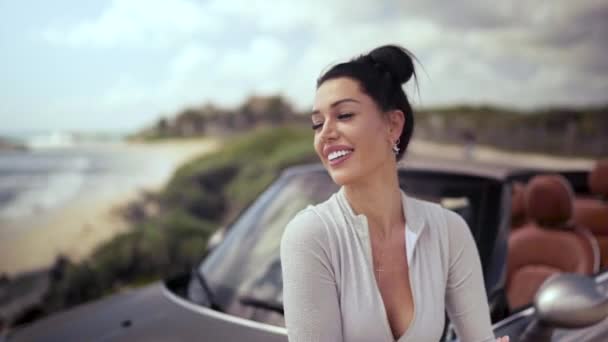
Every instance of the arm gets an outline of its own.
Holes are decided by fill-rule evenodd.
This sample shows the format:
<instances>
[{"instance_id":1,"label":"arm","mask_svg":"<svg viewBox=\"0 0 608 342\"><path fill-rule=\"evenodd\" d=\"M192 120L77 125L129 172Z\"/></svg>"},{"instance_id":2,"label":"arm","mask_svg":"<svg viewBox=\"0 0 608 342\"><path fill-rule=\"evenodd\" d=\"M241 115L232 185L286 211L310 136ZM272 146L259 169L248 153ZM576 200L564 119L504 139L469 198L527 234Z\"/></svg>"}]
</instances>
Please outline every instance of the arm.
<instances>
[{"instance_id":1,"label":"arm","mask_svg":"<svg viewBox=\"0 0 608 342\"><path fill-rule=\"evenodd\" d=\"M325 223L312 209L304 209L297 214L287 225L283 234L280 247L283 281L283 302L289 341L335 341L342 342L342 331L341 316L337 289L333 271L331 264Z\"/></svg>"},{"instance_id":2,"label":"arm","mask_svg":"<svg viewBox=\"0 0 608 342\"><path fill-rule=\"evenodd\" d=\"M495 341L491 326L489 309L480 260L477 248L467 223L458 214L445 209L445 217L447 222L449 245L449 261L448 278L446 288L446 308L450 319L454 324L460 340L465 342L490 341Z\"/></svg>"}]
</instances>

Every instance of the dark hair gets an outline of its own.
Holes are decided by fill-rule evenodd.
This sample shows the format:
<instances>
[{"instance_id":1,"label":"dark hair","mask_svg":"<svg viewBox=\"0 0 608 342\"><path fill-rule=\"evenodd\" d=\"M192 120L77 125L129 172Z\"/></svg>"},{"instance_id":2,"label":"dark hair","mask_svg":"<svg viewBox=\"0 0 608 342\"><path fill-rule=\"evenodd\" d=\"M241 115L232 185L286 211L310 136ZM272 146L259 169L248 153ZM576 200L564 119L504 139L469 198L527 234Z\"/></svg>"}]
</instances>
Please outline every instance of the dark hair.
<instances>
[{"instance_id":1,"label":"dark hair","mask_svg":"<svg viewBox=\"0 0 608 342\"><path fill-rule=\"evenodd\" d=\"M385 45L374 49L368 53L354 58L347 62L336 64L320 76L317 81L317 88L323 83L328 80L344 77L351 78L359 82L364 92L373 99L382 111L387 111L397 109L402 111L405 116L405 123L399 139L399 152L395 159L400 160L406 151L413 132L414 122L413 112L402 85L413 77L417 81L413 63L414 55L402 47L394 45Z\"/></svg>"}]
</instances>

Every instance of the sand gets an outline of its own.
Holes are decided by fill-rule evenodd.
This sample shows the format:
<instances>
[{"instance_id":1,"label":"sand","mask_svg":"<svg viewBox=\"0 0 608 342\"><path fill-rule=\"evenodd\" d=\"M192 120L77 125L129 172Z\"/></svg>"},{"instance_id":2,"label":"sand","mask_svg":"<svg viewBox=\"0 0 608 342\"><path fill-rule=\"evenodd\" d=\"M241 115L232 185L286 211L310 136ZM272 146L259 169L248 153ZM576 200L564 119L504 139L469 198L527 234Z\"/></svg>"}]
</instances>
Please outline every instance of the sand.
<instances>
[{"instance_id":1,"label":"sand","mask_svg":"<svg viewBox=\"0 0 608 342\"><path fill-rule=\"evenodd\" d=\"M43 217L21 219L3 228L3 234L0 243L0 274L5 273L10 275L49 267L60 253L65 255L72 261L79 261L86 257L100 244L129 229L129 223L116 214L116 208L123 206L136 199L142 190L154 191L161 189L169 179L175 169L189 159L216 150L220 141L208 139L189 139L187 140L169 140L151 143L132 143L116 147L129 150L134 153L152 153L162 159L162 168L143 177L134 177L118 187L109 184L105 187L112 190L98 192L94 194L82 193L62 207Z\"/></svg>"}]
</instances>

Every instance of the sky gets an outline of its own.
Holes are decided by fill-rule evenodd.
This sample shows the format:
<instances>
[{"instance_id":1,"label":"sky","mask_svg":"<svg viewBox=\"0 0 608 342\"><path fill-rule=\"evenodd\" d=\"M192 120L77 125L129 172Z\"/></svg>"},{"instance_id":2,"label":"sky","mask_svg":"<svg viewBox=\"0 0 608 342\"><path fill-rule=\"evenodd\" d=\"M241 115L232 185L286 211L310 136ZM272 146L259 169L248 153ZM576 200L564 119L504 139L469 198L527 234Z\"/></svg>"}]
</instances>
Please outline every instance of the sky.
<instances>
[{"instance_id":1,"label":"sky","mask_svg":"<svg viewBox=\"0 0 608 342\"><path fill-rule=\"evenodd\" d=\"M310 0L292 1L270 0L125 0L91 1L64 0L44 1L0 1L0 132L63 130L96 131L133 131L150 124L162 116L171 116L183 108L210 103L227 107L238 105L251 95L284 95L300 110L310 110L314 97L316 77L329 66L388 43L400 44L414 53L418 60L418 92L412 81L405 87L414 106L425 107L458 104L490 104L525 109L561 105L574 106L608 104L608 1L580 0L449 1L439 0L380 1L376 0Z\"/></svg>"}]
</instances>

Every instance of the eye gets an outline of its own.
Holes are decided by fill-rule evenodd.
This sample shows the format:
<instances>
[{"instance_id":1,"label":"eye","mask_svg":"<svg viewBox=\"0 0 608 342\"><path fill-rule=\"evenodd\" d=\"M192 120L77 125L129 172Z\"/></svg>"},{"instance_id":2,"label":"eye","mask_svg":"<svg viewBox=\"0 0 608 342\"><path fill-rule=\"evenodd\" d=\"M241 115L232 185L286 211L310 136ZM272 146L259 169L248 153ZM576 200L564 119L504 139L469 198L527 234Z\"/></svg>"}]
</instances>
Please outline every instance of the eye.
<instances>
[{"instance_id":1,"label":"eye","mask_svg":"<svg viewBox=\"0 0 608 342\"><path fill-rule=\"evenodd\" d=\"M347 119L353 116L355 114L351 113L342 113L344 114L339 114L337 117L340 119ZM318 124L314 124L312 125L312 129L315 130L319 129L323 124L324 123L320 123Z\"/></svg>"}]
</instances>

